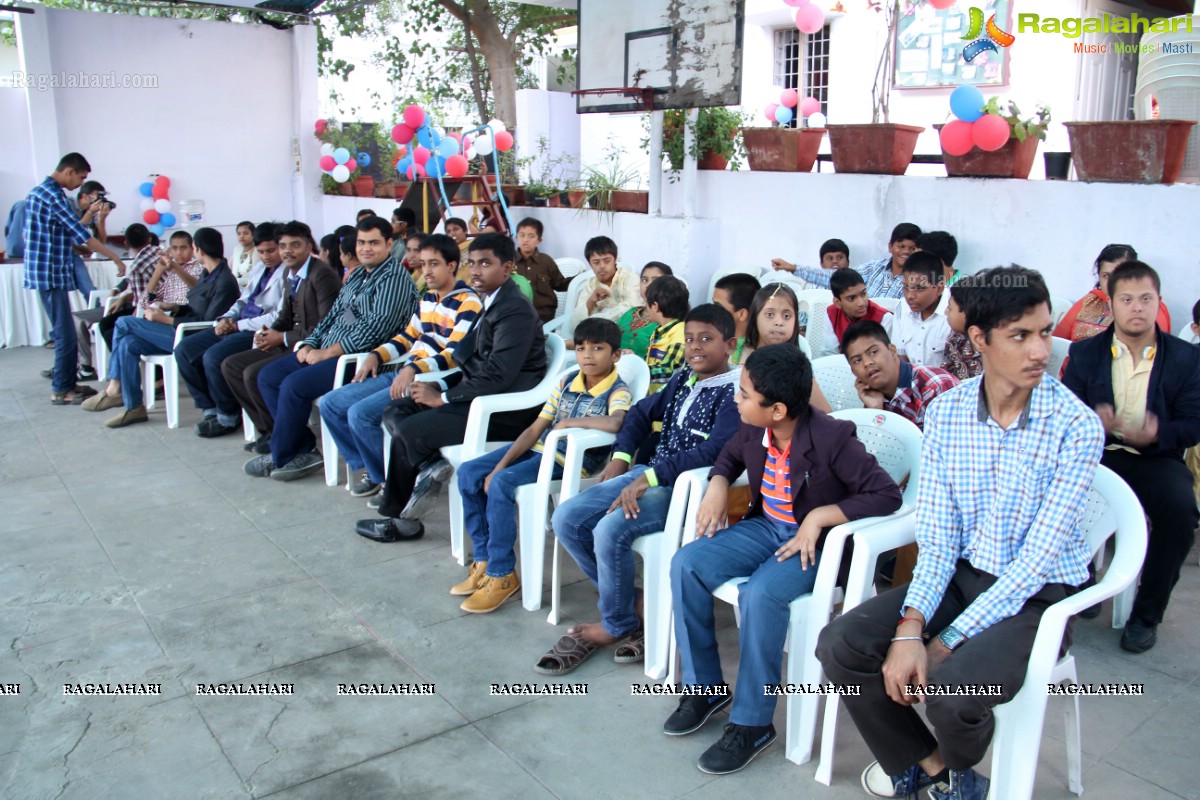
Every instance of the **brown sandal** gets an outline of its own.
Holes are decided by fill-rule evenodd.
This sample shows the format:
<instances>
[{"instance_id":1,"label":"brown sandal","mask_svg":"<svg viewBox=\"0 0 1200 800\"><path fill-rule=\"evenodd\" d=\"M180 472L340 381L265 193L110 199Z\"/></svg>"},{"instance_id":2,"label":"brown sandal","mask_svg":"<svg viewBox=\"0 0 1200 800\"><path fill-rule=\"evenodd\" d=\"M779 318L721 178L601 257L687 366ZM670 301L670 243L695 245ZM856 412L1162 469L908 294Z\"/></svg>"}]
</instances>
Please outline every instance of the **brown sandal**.
<instances>
[{"instance_id":1,"label":"brown sandal","mask_svg":"<svg viewBox=\"0 0 1200 800\"><path fill-rule=\"evenodd\" d=\"M542 674L556 676L565 675L575 670L597 650L600 646L567 631L555 644L550 650L545 653L533 667L534 671Z\"/></svg>"},{"instance_id":2,"label":"brown sandal","mask_svg":"<svg viewBox=\"0 0 1200 800\"><path fill-rule=\"evenodd\" d=\"M640 663L644 661L646 648L645 633L642 628L630 634L624 642L618 645L614 653L614 662L618 664L627 664Z\"/></svg>"},{"instance_id":3,"label":"brown sandal","mask_svg":"<svg viewBox=\"0 0 1200 800\"><path fill-rule=\"evenodd\" d=\"M90 387L78 385L67 392L51 394L50 403L57 406L72 405L80 405L88 398L97 394L96 390Z\"/></svg>"}]
</instances>

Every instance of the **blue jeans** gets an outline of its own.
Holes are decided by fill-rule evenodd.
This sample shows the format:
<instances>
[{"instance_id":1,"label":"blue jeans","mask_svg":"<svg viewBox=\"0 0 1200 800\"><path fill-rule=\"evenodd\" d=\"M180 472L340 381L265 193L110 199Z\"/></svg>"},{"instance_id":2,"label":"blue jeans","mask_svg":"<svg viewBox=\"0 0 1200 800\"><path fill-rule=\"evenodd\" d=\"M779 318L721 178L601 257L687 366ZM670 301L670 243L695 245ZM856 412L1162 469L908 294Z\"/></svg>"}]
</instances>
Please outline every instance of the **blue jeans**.
<instances>
[{"instance_id":1,"label":"blue jeans","mask_svg":"<svg viewBox=\"0 0 1200 800\"><path fill-rule=\"evenodd\" d=\"M76 284L76 288L83 296L86 301L90 301L91 292L96 288L91 278L85 262L79 254L73 252L73 271Z\"/></svg>"},{"instance_id":2,"label":"blue jeans","mask_svg":"<svg viewBox=\"0 0 1200 800\"><path fill-rule=\"evenodd\" d=\"M486 575L502 578L515 570L514 544L517 536L517 517L516 492L523 485L536 483L543 453L530 450L520 456L492 479L489 492L484 493L483 482L510 448L504 447L467 462L459 467L457 475L463 506L465 527L472 540L474 561L487 563ZM562 476L561 468L556 463L553 475L556 480Z\"/></svg>"},{"instance_id":3,"label":"blue jeans","mask_svg":"<svg viewBox=\"0 0 1200 800\"><path fill-rule=\"evenodd\" d=\"M383 431L381 425L383 412L391 404L390 387L397 373L393 371L375 376L360 383L349 383L321 397L319 405L323 425L327 427L338 447L339 453L353 471L365 469L370 479L378 485L385 481L383 454Z\"/></svg>"},{"instance_id":4,"label":"blue jeans","mask_svg":"<svg viewBox=\"0 0 1200 800\"><path fill-rule=\"evenodd\" d=\"M813 590L818 568L813 564L803 571L798 555L779 563L773 553L796 534L797 527L781 524L763 515L746 519L710 538L701 538L681 548L672 559L670 573L675 615L675 633L682 659L684 684L713 687L724 683L715 633L713 590L733 577L750 576L739 588L738 602L740 614L740 659L730 720L738 725L765 726L772 721L777 697L764 695L764 686L779 684L790 615L789 602Z\"/></svg>"},{"instance_id":5,"label":"blue jeans","mask_svg":"<svg viewBox=\"0 0 1200 800\"><path fill-rule=\"evenodd\" d=\"M269 364L259 372L258 387L265 403L274 421L271 439L271 452L274 466L283 467L297 456L315 450L316 440L308 424L313 402L332 389L338 358L329 358L314 365L300 364L293 352Z\"/></svg>"},{"instance_id":6,"label":"blue jeans","mask_svg":"<svg viewBox=\"0 0 1200 800\"><path fill-rule=\"evenodd\" d=\"M174 345L175 330L173 326L150 321L134 316L118 318L114 329L113 348L109 363L109 378L120 380L125 409L130 410L144 405L143 390L141 383L141 355L169 355Z\"/></svg>"},{"instance_id":7,"label":"blue jeans","mask_svg":"<svg viewBox=\"0 0 1200 800\"><path fill-rule=\"evenodd\" d=\"M216 415L222 425L229 427L239 424L240 408L221 372L220 365L225 358L252 348L254 333L250 331L238 331L222 336L217 335L213 328L195 331L185 336L174 351L179 372L198 408L204 411L206 416Z\"/></svg>"},{"instance_id":8,"label":"blue jeans","mask_svg":"<svg viewBox=\"0 0 1200 800\"><path fill-rule=\"evenodd\" d=\"M75 330L74 318L70 309L69 291L65 289L38 290L39 297L46 311L52 326L52 335L55 346L55 358L53 372L52 390L56 393L70 392L76 385L76 370L78 355L78 343Z\"/></svg>"},{"instance_id":9,"label":"blue jeans","mask_svg":"<svg viewBox=\"0 0 1200 800\"><path fill-rule=\"evenodd\" d=\"M637 615L634 576L635 568L632 544L637 537L661 531L665 523L672 493L671 487L650 487L639 500L640 511L636 519L626 519L620 508L608 514L609 508L624 488L648 469L639 464L617 478L598 484L575 496L557 508L552 518L554 534L599 591L598 605L606 631L613 636L625 636L641 626Z\"/></svg>"}]
</instances>

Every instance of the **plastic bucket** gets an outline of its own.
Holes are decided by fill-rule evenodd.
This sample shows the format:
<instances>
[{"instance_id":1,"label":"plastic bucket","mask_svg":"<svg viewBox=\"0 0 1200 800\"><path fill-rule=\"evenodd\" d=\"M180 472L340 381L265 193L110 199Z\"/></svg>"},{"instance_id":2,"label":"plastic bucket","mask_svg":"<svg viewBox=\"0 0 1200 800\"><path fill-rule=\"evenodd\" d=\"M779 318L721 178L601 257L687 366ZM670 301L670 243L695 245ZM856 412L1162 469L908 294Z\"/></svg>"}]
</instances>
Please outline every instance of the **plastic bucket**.
<instances>
[{"instance_id":1,"label":"plastic bucket","mask_svg":"<svg viewBox=\"0 0 1200 800\"><path fill-rule=\"evenodd\" d=\"M1135 113L1138 119L1150 119L1151 95L1158 101L1161 119L1200 120L1200 15L1192 15L1192 30L1189 34L1182 24L1179 31L1170 33L1148 33L1142 37L1141 44L1155 46L1157 51L1143 54L1140 59L1135 90ZM1179 180L1194 182L1200 181L1200 126L1195 126L1189 135L1187 148L1179 174ZM1190 44L1192 52L1163 52L1163 44L1185 51Z\"/></svg>"},{"instance_id":2,"label":"plastic bucket","mask_svg":"<svg viewBox=\"0 0 1200 800\"><path fill-rule=\"evenodd\" d=\"M196 228L204 226L205 222L205 201L197 199L182 200L179 205L181 218L180 220L182 227L191 228Z\"/></svg>"}]
</instances>

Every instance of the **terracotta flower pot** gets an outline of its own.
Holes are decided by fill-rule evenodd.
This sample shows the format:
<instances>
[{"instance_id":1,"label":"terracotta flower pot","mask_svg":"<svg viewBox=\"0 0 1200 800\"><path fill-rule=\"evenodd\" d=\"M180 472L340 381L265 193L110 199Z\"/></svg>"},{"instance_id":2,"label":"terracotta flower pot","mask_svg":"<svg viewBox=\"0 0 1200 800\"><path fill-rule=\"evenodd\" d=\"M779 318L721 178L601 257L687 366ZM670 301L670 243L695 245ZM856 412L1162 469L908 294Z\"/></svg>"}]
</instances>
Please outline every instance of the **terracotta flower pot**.
<instances>
[{"instance_id":1,"label":"terracotta flower pot","mask_svg":"<svg viewBox=\"0 0 1200 800\"><path fill-rule=\"evenodd\" d=\"M1067 122L1074 166L1079 180L1088 181L1171 184L1177 180L1186 152L1189 133L1196 122L1184 120L1140 120L1136 121Z\"/></svg>"},{"instance_id":2,"label":"terracotta flower pot","mask_svg":"<svg viewBox=\"0 0 1200 800\"><path fill-rule=\"evenodd\" d=\"M347 181L342 183L338 184L337 190L339 195L346 196L354 196L355 190L354 186L352 182Z\"/></svg>"},{"instance_id":3,"label":"terracotta flower pot","mask_svg":"<svg viewBox=\"0 0 1200 800\"><path fill-rule=\"evenodd\" d=\"M834 169L839 173L857 173L903 175L911 161L919 134L924 131L923 127L886 123L874 124L828 125Z\"/></svg>"},{"instance_id":4,"label":"terracotta flower pot","mask_svg":"<svg viewBox=\"0 0 1200 800\"><path fill-rule=\"evenodd\" d=\"M396 185L391 182L381 182L376 185L375 192L375 196L379 198L384 198L391 199L396 197Z\"/></svg>"},{"instance_id":5,"label":"terracotta flower pot","mask_svg":"<svg viewBox=\"0 0 1200 800\"><path fill-rule=\"evenodd\" d=\"M720 171L726 169L729 163L728 159L716 153L706 153L699 158L697 163L699 169Z\"/></svg>"},{"instance_id":6,"label":"terracotta flower pot","mask_svg":"<svg viewBox=\"0 0 1200 800\"><path fill-rule=\"evenodd\" d=\"M812 170L822 140L826 132L825 128L814 128L792 129L780 127L765 128L744 128L742 132L750 169L756 171L781 171L808 172Z\"/></svg>"},{"instance_id":7,"label":"terracotta flower pot","mask_svg":"<svg viewBox=\"0 0 1200 800\"><path fill-rule=\"evenodd\" d=\"M526 195L524 187L520 185L513 185L505 184L500 188L507 198L510 205L518 206L526 204Z\"/></svg>"},{"instance_id":8,"label":"terracotta flower pot","mask_svg":"<svg viewBox=\"0 0 1200 800\"><path fill-rule=\"evenodd\" d=\"M363 175L356 178L352 181L355 195L359 197L374 197L375 182L372 176Z\"/></svg>"},{"instance_id":9,"label":"terracotta flower pot","mask_svg":"<svg viewBox=\"0 0 1200 800\"><path fill-rule=\"evenodd\" d=\"M954 156L943 151L943 161L949 177L1010 178L1027 179L1035 159L1040 139L1028 136L1023 143L1011 137L1002 148L995 151L986 151L974 146L969 152L960 156ZM939 131L944 126L935 123L934 128Z\"/></svg>"},{"instance_id":10,"label":"terracotta flower pot","mask_svg":"<svg viewBox=\"0 0 1200 800\"><path fill-rule=\"evenodd\" d=\"M587 197L587 192L582 190L570 190L566 193L568 196L569 207L578 209L584 208Z\"/></svg>"},{"instance_id":11,"label":"terracotta flower pot","mask_svg":"<svg viewBox=\"0 0 1200 800\"><path fill-rule=\"evenodd\" d=\"M610 211L648 214L648 191L638 191L623 190L611 192Z\"/></svg>"}]
</instances>

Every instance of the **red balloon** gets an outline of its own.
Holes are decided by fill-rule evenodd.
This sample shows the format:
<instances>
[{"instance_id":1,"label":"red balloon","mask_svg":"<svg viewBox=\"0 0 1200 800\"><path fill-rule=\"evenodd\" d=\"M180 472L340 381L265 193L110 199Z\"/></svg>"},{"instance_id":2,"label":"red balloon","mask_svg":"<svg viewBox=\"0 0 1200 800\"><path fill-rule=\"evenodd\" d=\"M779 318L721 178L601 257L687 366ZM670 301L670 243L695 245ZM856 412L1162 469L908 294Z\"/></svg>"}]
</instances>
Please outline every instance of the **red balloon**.
<instances>
[{"instance_id":1,"label":"red balloon","mask_svg":"<svg viewBox=\"0 0 1200 800\"><path fill-rule=\"evenodd\" d=\"M410 104L403 112L404 121L407 126L415 130L420 128L426 122L426 113L418 104Z\"/></svg>"},{"instance_id":2,"label":"red balloon","mask_svg":"<svg viewBox=\"0 0 1200 800\"><path fill-rule=\"evenodd\" d=\"M939 10L944 10L950 8L955 4L956 0L928 0L930 5Z\"/></svg>"},{"instance_id":3,"label":"red balloon","mask_svg":"<svg viewBox=\"0 0 1200 800\"><path fill-rule=\"evenodd\" d=\"M415 136L415 130L411 127L402 123L394 126L391 134L394 141L399 144L406 144L412 141Z\"/></svg>"},{"instance_id":4,"label":"red balloon","mask_svg":"<svg viewBox=\"0 0 1200 800\"><path fill-rule=\"evenodd\" d=\"M506 151L511 149L514 144L514 137L508 130L495 132L495 149L501 151Z\"/></svg>"},{"instance_id":5,"label":"red balloon","mask_svg":"<svg viewBox=\"0 0 1200 800\"><path fill-rule=\"evenodd\" d=\"M800 100L798 90L794 89L786 89L781 93L780 104L789 108L795 108L798 104Z\"/></svg>"},{"instance_id":6,"label":"red balloon","mask_svg":"<svg viewBox=\"0 0 1200 800\"><path fill-rule=\"evenodd\" d=\"M460 154L456 154L447 158L445 162L445 173L452 178L462 178L467 174L469 167L469 163L466 157Z\"/></svg>"},{"instance_id":7,"label":"red balloon","mask_svg":"<svg viewBox=\"0 0 1200 800\"><path fill-rule=\"evenodd\" d=\"M764 116L774 124L777 122L775 115L776 111L779 107L779 103L769 103L764 110Z\"/></svg>"},{"instance_id":8,"label":"red balloon","mask_svg":"<svg viewBox=\"0 0 1200 800\"><path fill-rule=\"evenodd\" d=\"M413 158L416 165L424 166L431 156L431 152L429 149L419 145L413 150Z\"/></svg>"},{"instance_id":9,"label":"red balloon","mask_svg":"<svg viewBox=\"0 0 1200 800\"><path fill-rule=\"evenodd\" d=\"M320 166L322 170L327 172L332 170L337 165L335 160L332 156L327 155L320 157Z\"/></svg>"},{"instance_id":10,"label":"red balloon","mask_svg":"<svg viewBox=\"0 0 1200 800\"><path fill-rule=\"evenodd\" d=\"M171 182L169 178L160 174L155 181L155 185L161 186L165 188L169 188Z\"/></svg>"},{"instance_id":11,"label":"red balloon","mask_svg":"<svg viewBox=\"0 0 1200 800\"><path fill-rule=\"evenodd\" d=\"M1005 119L996 114L985 114L972 124L973 142L981 149L987 151L995 151L1000 149L1007 143L1011 133L1009 125Z\"/></svg>"},{"instance_id":12,"label":"red balloon","mask_svg":"<svg viewBox=\"0 0 1200 800\"><path fill-rule=\"evenodd\" d=\"M318 119L315 124L315 129L318 136L324 133L328 125L327 120L323 119Z\"/></svg>"},{"instance_id":13,"label":"red balloon","mask_svg":"<svg viewBox=\"0 0 1200 800\"><path fill-rule=\"evenodd\" d=\"M152 189L152 197L155 199L168 199L169 190L167 186L157 182Z\"/></svg>"},{"instance_id":14,"label":"red balloon","mask_svg":"<svg viewBox=\"0 0 1200 800\"><path fill-rule=\"evenodd\" d=\"M824 14L820 7L809 3L798 8L795 15L795 23L797 28L802 32L806 34L814 34L818 32L823 28L825 23Z\"/></svg>"},{"instance_id":15,"label":"red balloon","mask_svg":"<svg viewBox=\"0 0 1200 800\"><path fill-rule=\"evenodd\" d=\"M143 221L147 224L152 225L158 223L160 220L160 213L154 209L149 209L143 212Z\"/></svg>"},{"instance_id":16,"label":"red balloon","mask_svg":"<svg viewBox=\"0 0 1200 800\"><path fill-rule=\"evenodd\" d=\"M426 177L426 172L424 166L420 164L410 165L406 173L407 177L411 180L418 180Z\"/></svg>"},{"instance_id":17,"label":"red balloon","mask_svg":"<svg viewBox=\"0 0 1200 800\"><path fill-rule=\"evenodd\" d=\"M956 119L943 126L940 133L941 146L944 152L952 156L963 156L974 147L973 124Z\"/></svg>"},{"instance_id":18,"label":"red balloon","mask_svg":"<svg viewBox=\"0 0 1200 800\"><path fill-rule=\"evenodd\" d=\"M357 163L354 158L350 158L345 164L345 165L350 172L354 172L357 168Z\"/></svg>"}]
</instances>

